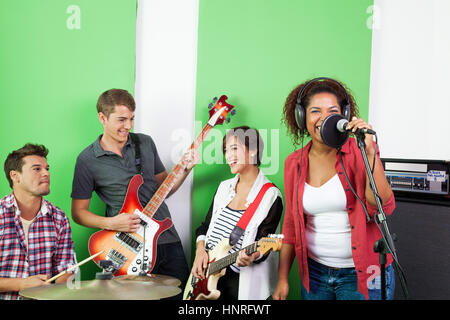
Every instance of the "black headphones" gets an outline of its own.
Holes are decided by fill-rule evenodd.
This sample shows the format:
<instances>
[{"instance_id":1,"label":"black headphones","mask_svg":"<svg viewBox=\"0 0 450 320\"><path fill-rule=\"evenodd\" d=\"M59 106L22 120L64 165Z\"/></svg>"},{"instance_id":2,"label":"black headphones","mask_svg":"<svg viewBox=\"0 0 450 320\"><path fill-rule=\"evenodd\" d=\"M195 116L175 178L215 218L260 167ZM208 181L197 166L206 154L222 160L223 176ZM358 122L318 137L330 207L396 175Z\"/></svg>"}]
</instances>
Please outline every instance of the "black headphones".
<instances>
[{"instance_id":1,"label":"black headphones","mask_svg":"<svg viewBox=\"0 0 450 320\"><path fill-rule=\"evenodd\" d=\"M332 81L337 84L342 88L345 93L345 97L344 106L341 106L342 114L349 122L350 120L351 109L350 105L347 91L343 85L338 81L331 78L323 77L319 77L311 80L306 83L299 92L297 97L295 109L295 118L298 126L300 130L306 129L306 109L302 106L301 101L302 103L303 94L307 87L308 87L313 83L318 81L327 80Z\"/></svg>"}]
</instances>

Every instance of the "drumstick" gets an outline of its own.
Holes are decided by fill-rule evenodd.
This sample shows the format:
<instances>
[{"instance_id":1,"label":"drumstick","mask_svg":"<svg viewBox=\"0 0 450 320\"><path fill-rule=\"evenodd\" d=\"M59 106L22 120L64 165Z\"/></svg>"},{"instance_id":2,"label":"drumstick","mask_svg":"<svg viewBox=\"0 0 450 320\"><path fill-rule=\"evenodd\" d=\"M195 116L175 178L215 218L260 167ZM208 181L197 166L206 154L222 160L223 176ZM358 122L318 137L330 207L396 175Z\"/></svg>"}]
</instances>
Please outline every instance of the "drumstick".
<instances>
[{"instance_id":1,"label":"drumstick","mask_svg":"<svg viewBox=\"0 0 450 320\"><path fill-rule=\"evenodd\" d=\"M103 250L85 259L79 263L71 267L66 270L61 272L53 277L45 281L48 283L49 283L55 280L65 274L74 270L78 267L93 259L105 251Z\"/></svg>"}]
</instances>

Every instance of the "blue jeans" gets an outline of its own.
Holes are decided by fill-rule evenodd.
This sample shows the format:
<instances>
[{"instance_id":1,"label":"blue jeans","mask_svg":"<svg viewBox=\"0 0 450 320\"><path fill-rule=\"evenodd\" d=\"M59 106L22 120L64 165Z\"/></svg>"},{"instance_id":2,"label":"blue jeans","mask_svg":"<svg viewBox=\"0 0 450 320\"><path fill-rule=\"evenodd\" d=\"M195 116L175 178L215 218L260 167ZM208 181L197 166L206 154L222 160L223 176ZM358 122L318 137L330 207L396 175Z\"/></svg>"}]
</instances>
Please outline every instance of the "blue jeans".
<instances>
[{"instance_id":1,"label":"blue jeans","mask_svg":"<svg viewBox=\"0 0 450 320\"><path fill-rule=\"evenodd\" d=\"M157 256L154 268L152 271L153 274L158 274L170 276L174 277L180 280L183 283L179 286L183 291L189 275L190 271L186 260L181 242L174 242L176 243L160 244L157 245ZM174 297L168 298L171 300L182 300L182 292Z\"/></svg>"},{"instance_id":2,"label":"blue jeans","mask_svg":"<svg viewBox=\"0 0 450 320\"><path fill-rule=\"evenodd\" d=\"M332 268L328 267L308 258L309 277L310 289L309 294L302 284L301 291L302 299L307 300L365 300L364 295L357 291L357 274L355 268ZM395 285L395 278L392 264L386 268L386 300L393 300ZM368 283L369 291L369 300L381 300L381 276L379 275Z\"/></svg>"}]
</instances>

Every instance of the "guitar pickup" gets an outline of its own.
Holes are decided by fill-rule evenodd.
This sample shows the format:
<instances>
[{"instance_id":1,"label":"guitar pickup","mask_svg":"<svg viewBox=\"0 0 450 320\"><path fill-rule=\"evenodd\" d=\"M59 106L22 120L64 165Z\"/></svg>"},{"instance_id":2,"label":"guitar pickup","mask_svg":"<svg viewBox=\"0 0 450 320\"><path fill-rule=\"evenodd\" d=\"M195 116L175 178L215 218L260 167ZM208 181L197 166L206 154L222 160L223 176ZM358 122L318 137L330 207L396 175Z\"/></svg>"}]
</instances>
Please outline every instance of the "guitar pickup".
<instances>
[{"instance_id":1,"label":"guitar pickup","mask_svg":"<svg viewBox=\"0 0 450 320\"><path fill-rule=\"evenodd\" d=\"M147 226L147 222L143 221L145 220L140 219L140 224L145 228Z\"/></svg>"},{"instance_id":2,"label":"guitar pickup","mask_svg":"<svg viewBox=\"0 0 450 320\"><path fill-rule=\"evenodd\" d=\"M119 232L115 234L114 238L119 242L130 250L136 252L136 253L140 251L144 244L130 234L128 233L123 232Z\"/></svg>"}]
</instances>

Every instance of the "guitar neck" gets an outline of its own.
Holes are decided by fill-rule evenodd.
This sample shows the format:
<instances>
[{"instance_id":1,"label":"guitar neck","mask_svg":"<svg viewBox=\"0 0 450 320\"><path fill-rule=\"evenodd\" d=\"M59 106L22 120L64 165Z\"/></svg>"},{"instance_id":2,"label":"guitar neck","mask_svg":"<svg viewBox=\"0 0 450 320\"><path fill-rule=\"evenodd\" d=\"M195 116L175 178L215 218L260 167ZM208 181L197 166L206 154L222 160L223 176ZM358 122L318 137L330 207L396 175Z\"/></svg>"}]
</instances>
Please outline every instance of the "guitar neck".
<instances>
[{"instance_id":1,"label":"guitar neck","mask_svg":"<svg viewBox=\"0 0 450 320\"><path fill-rule=\"evenodd\" d=\"M208 268L208 272L209 274L213 274L231 265L236 262L238 256L241 251L245 250L248 255L252 254L256 252L258 247L258 242L255 242L240 250L222 258L210 264Z\"/></svg>"},{"instance_id":2,"label":"guitar neck","mask_svg":"<svg viewBox=\"0 0 450 320\"><path fill-rule=\"evenodd\" d=\"M158 189L144 209L143 213L150 217L153 217L159 207L170 192L180 176L184 171L184 167L181 159L168 175L164 181L163 181ZM207 123L203 128L196 138L192 143L189 150L197 150L204 140L205 138L212 128L212 126Z\"/></svg>"}]
</instances>

